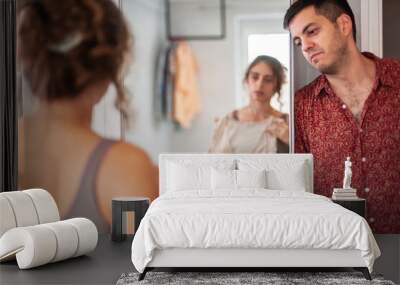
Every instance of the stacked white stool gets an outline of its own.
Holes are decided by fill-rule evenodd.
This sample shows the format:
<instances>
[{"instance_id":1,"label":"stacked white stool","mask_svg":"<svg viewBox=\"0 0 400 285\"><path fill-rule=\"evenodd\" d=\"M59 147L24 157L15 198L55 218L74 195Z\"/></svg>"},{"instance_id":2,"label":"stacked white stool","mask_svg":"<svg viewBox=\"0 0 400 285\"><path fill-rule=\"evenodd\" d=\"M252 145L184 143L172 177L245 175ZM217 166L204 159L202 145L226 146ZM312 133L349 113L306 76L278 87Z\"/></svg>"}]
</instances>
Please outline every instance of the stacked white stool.
<instances>
[{"instance_id":1,"label":"stacked white stool","mask_svg":"<svg viewBox=\"0 0 400 285\"><path fill-rule=\"evenodd\" d=\"M53 197L46 191L42 189L30 189L30 190L7 192L0 193L0 261L7 261L16 258L18 265L20 269L26 269L78 256L83 255L95 249L98 239L98 232L94 223L86 218L76 218L60 221L59 211Z\"/></svg>"}]
</instances>

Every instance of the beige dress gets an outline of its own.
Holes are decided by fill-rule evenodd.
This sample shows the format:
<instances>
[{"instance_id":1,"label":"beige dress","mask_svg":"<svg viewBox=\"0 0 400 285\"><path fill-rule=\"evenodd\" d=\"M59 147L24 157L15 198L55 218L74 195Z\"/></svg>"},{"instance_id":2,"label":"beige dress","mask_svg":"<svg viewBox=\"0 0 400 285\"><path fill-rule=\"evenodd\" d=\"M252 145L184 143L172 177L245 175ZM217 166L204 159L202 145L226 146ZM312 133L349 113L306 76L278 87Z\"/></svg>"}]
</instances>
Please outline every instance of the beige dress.
<instances>
[{"instance_id":1,"label":"beige dress","mask_svg":"<svg viewBox=\"0 0 400 285\"><path fill-rule=\"evenodd\" d=\"M276 120L282 120L282 118L271 116L261 121L255 122L241 122L234 117L234 111L221 119L217 123L217 125L214 131L209 151L211 153L267 153L288 152L288 148L287 144L282 147L283 143L276 137L266 131L272 124ZM285 146L286 146L287 150L285 150Z\"/></svg>"}]
</instances>

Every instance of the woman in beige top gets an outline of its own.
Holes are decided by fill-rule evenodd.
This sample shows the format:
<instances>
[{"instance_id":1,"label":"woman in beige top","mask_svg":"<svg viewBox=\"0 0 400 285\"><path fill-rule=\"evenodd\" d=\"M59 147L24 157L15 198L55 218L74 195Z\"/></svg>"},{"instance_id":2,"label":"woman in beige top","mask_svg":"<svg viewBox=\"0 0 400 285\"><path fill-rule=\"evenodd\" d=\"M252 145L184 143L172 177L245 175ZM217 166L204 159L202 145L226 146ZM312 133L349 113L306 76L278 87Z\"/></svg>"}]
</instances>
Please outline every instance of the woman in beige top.
<instances>
[{"instance_id":1,"label":"woman in beige top","mask_svg":"<svg viewBox=\"0 0 400 285\"><path fill-rule=\"evenodd\" d=\"M117 91L117 106L125 117L127 116L126 102L121 73L131 50L129 30L121 12L112 0L57 1L51 0L26 1L18 9L18 60L34 96L38 99L38 108L20 120L19 133L19 185L22 189L31 188L43 188L50 192L55 199L63 218L80 216L89 218L95 222L101 232L106 232L112 218L111 209L111 199L116 196L146 196L153 200L158 195L158 172L146 152L138 146L118 140L108 140L91 129L93 108L102 98L111 84L115 86Z\"/></svg>"},{"instance_id":2,"label":"woman in beige top","mask_svg":"<svg viewBox=\"0 0 400 285\"><path fill-rule=\"evenodd\" d=\"M258 57L248 66L243 80L248 88L249 96L249 104L239 110L235 110L219 120L213 134L212 141L208 152L215 153L266 153L289 152L289 136L288 115L275 110L270 103L272 97L276 94L280 100L282 84L285 82L285 69L281 63L276 59L269 56L263 55Z\"/></svg>"}]
</instances>

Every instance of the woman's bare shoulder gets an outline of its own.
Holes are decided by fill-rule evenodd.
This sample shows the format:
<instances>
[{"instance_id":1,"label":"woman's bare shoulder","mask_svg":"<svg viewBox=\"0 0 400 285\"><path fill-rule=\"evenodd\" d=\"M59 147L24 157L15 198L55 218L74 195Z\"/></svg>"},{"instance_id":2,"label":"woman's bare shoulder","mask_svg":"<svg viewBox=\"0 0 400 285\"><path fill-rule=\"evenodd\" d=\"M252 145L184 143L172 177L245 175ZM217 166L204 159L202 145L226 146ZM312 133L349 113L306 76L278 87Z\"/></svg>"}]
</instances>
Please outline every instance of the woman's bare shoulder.
<instances>
[{"instance_id":1,"label":"woman's bare shoulder","mask_svg":"<svg viewBox=\"0 0 400 285\"><path fill-rule=\"evenodd\" d=\"M145 150L138 146L133 144L120 141L117 141L110 151L112 156L111 159L113 159L120 162L121 163L127 164L146 163L151 163L151 161L150 157Z\"/></svg>"},{"instance_id":2,"label":"woman's bare shoulder","mask_svg":"<svg viewBox=\"0 0 400 285\"><path fill-rule=\"evenodd\" d=\"M157 192L158 182L158 168L155 166L147 152L137 145L123 142L116 142L110 149L105 157L100 169L99 188L104 190L113 188L106 191L113 192L114 196L119 195L146 195L153 199Z\"/></svg>"},{"instance_id":3,"label":"woman's bare shoulder","mask_svg":"<svg viewBox=\"0 0 400 285\"><path fill-rule=\"evenodd\" d=\"M118 141L111 148L108 155L105 158L104 164L104 169L108 170L108 176L113 177L118 177L124 180L119 183L145 183L145 180L152 179L155 175L157 168L146 151L139 146L129 143Z\"/></svg>"},{"instance_id":4,"label":"woman's bare shoulder","mask_svg":"<svg viewBox=\"0 0 400 285\"><path fill-rule=\"evenodd\" d=\"M111 201L113 197L124 196L144 196L154 200L158 195L158 168L154 165L146 151L138 146L129 143L121 142L116 142L109 150L104 159L100 168L97 183L96 191L101 213L108 223L111 223Z\"/></svg>"}]
</instances>

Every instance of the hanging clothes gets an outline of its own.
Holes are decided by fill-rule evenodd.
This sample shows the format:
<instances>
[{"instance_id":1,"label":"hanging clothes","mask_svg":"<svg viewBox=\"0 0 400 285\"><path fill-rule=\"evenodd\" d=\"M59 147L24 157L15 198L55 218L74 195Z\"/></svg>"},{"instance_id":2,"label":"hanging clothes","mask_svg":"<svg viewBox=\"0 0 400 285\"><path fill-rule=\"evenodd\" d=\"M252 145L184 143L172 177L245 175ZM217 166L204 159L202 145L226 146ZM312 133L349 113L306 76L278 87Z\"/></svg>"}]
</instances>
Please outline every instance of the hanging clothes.
<instances>
[{"instance_id":1,"label":"hanging clothes","mask_svg":"<svg viewBox=\"0 0 400 285\"><path fill-rule=\"evenodd\" d=\"M194 54L188 43L183 41L177 43L176 47L173 51L171 66L171 70L173 74L173 78L174 86L173 85L172 116L174 121L184 128L189 128L195 116L199 113L201 108L200 103L200 98L198 92L197 79L198 65Z\"/></svg>"}]
</instances>

